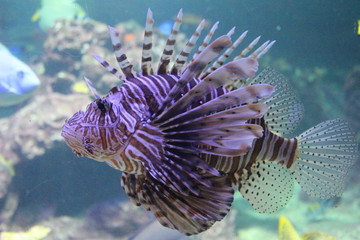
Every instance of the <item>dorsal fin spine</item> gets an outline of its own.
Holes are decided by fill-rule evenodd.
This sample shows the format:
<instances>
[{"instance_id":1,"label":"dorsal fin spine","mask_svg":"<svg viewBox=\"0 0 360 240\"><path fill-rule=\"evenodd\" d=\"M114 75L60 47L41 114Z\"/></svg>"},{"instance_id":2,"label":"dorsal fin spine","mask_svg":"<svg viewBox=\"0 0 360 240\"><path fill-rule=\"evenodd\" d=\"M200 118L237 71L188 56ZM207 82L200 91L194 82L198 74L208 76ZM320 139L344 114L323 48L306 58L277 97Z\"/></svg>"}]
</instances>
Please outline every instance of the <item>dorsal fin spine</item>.
<instances>
[{"instance_id":1,"label":"dorsal fin spine","mask_svg":"<svg viewBox=\"0 0 360 240\"><path fill-rule=\"evenodd\" d=\"M97 92L94 86L93 85L93 84L89 79L84 76L84 79L88 87L92 93L94 95L95 99L99 99L101 98Z\"/></svg>"},{"instance_id":2,"label":"dorsal fin spine","mask_svg":"<svg viewBox=\"0 0 360 240\"><path fill-rule=\"evenodd\" d=\"M254 46L258 43L261 37L262 36L259 36L253 40L243 51L234 58L234 60L239 59L237 58L241 58L245 56L246 56L247 53L252 50Z\"/></svg>"},{"instance_id":3,"label":"dorsal fin spine","mask_svg":"<svg viewBox=\"0 0 360 240\"><path fill-rule=\"evenodd\" d=\"M252 53L251 52L250 57L257 58L258 54L265 49L266 45L267 47L270 41L269 40L265 42Z\"/></svg>"},{"instance_id":4,"label":"dorsal fin spine","mask_svg":"<svg viewBox=\"0 0 360 240\"><path fill-rule=\"evenodd\" d=\"M223 35L215 40L202 51L193 62L189 64L189 65L184 71L181 75L179 79L174 86L170 91L168 95L164 101L163 104L156 114L152 117L156 117L155 122L158 122L170 112L164 111L173 100L176 96L177 97L183 87L195 77L199 75L204 69L208 64L210 62L225 48L231 44L231 40L227 35Z\"/></svg>"},{"instance_id":5,"label":"dorsal fin spine","mask_svg":"<svg viewBox=\"0 0 360 240\"><path fill-rule=\"evenodd\" d=\"M230 47L214 62L211 67L209 67L205 73L201 75L200 79L205 77L213 71L220 67L226 60L230 55L237 47L243 40L246 36L248 32L249 31L245 31L235 40L231 47Z\"/></svg>"},{"instance_id":6,"label":"dorsal fin spine","mask_svg":"<svg viewBox=\"0 0 360 240\"><path fill-rule=\"evenodd\" d=\"M133 66L128 60L126 55L122 47L119 35L120 35L119 31L114 28L110 26L108 26L111 39L115 54L117 61L126 78L127 79L132 78L134 77L133 70L132 71Z\"/></svg>"},{"instance_id":7,"label":"dorsal fin spine","mask_svg":"<svg viewBox=\"0 0 360 240\"><path fill-rule=\"evenodd\" d=\"M204 39L202 43L199 47L197 51L194 54L192 58L191 62L195 60L195 59L208 45L211 40L211 39L215 32L218 27L219 21L217 21L212 27L207 35Z\"/></svg>"},{"instance_id":8,"label":"dorsal fin spine","mask_svg":"<svg viewBox=\"0 0 360 240\"><path fill-rule=\"evenodd\" d=\"M95 54L92 54L92 55L106 70L111 73L119 79L123 78L122 77L118 70L112 66L105 60L99 56ZM122 80L120 84L124 83L123 82Z\"/></svg>"},{"instance_id":9,"label":"dorsal fin spine","mask_svg":"<svg viewBox=\"0 0 360 240\"><path fill-rule=\"evenodd\" d=\"M153 73L153 70L151 65L152 57L151 51L152 47L152 40L153 28L154 20L152 16L152 12L149 8L148 10L146 19L146 23L144 35L144 39L142 53L142 61L141 63L142 75L148 75Z\"/></svg>"},{"instance_id":10,"label":"dorsal fin spine","mask_svg":"<svg viewBox=\"0 0 360 240\"><path fill-rule=\"evenodd\" d=\"M177 74L182 71L183 66L186 64L186 61L191 51L195 45L205 25L205 19L203 19L200 23L191 37L184 48L179 55L175 61L174 65L171 71L171 73L176 75Z\"/></svg>"},{"instance_id":11,"label":"dorsal fin spine","mask_svg":"<svg viewBox=\"0 0 360 240\"><path fill-rule=\"evenodd\" d=\"M274 40L271 42L258 54L257 59L261 58L262 56L268 52L271 47L275 44L276 40Z\"/></svg>"},{"instance_id":12,"label":"dorsal fin spine","mask_svg":"<svg viewBox=\"0 0 360 240\"><path fill-rule=\"evenodd\" d=\"M167 67L170 61L170 59L174 51L174 49L176 41L176 37L179 31L180 26L182 22L182 17L183 15L182 10L181 8L177 16L171 32L166 43L162 56L160 58L160 62L159 64L157 73L160 74L166 74L167 72Z\"/></svg>"}]
</instances>

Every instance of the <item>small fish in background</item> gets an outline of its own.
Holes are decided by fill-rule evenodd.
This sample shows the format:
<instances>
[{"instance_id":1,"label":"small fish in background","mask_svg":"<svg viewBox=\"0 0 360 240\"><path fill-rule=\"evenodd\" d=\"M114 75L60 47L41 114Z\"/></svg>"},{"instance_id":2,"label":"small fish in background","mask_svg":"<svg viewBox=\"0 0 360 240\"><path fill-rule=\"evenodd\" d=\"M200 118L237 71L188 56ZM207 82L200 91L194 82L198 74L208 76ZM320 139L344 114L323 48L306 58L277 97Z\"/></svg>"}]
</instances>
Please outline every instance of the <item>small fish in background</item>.
<instances>
[{"instance_id":1,"label":"small fish in background","mask_svg":"<svg viewBox=\"0 0 360 240\"><path fill-rule=\"evenodd\" d=\"M360 19L358 19L354 24L354 33L358 36L360 36Z\"/></svg>"},{"instance_id":2,"label":"small fish in background","mask_svg":"<svg viewBox=\"0 0 360 240\"><path fill-rule=\"evenodd\" d=\"M183 15L182 22L188 25L196 26L200 23L199 22L203 21L204 28L205 28L209 27L211 21L205 20L199 15L198 15L191 13L184 13ZM158 28L162 34L163 33L165 35L169 35L171 32L172 28L174 24L174 21L170 20L167 20L160 24L160 25Z\"/></svg>"},{"instance_id":3,"label":"small fish in background","mask_svg":"<svg viewBox=\"0 0 360 240\"><path fill-rule=\"evenodd\" d=\"M336 208L342 199L339 197L332 197L334 198L326 199L321 199L309 205L308 209L306 213L308 220L313 221L320 221L324 219L327 211L332 208Z\"/></svg>"},{"instance_id":4,"label":"small fish in background","mask_svg":"<svg viewBox=\"0 0 360 240\"><path fill-rule=\"evenodd\" d=\"M50 233L52 231L51 228L46 227L39 225L34 225L36 226L32 226L28 231L24 232L1 232L0 235L0 239L3 240L41 240L46 238Z\"/></svg>"},{"instance_id":5,"label":"small fish in background","mask_svg":"<svg viewBox=\"0 0 360 240\"><path fill-rule=\"evenodd\" d=\"M20 103L30 97L41 83L39 79L30 67L20 60L13 55L11 53L4 45L0 44L0 107L9 106L14 105Z\"/></svg>"},{"instance_id":6,"label":"small fish in background","mask_svg":"<svg viewBox=\"0 0 360 240\"><path fill-rule=\"evenodd\" d=\"M158 28L161 33L165 35L169 35L171 33L172 27L174 23L174 22L170 20L166 20L168 21L164 21L163 24L162 22Z\"/></svg>"},{"instance_id":7,"label":"small fish in background","mask_svg":"<svg viewBox=\"0 0 360 240\"><path fill-rule=\"evenodd\" d=\"M197 26L203 19L203 17L199 15L192 13L184 13L183 16L183 20L182 18L183 23L188 24L186 25L190 25ZM210 26L210 22L209 20L205 20L204 23L204 28L206 28Z\"/></svg>"},{"instance_id":8,"label":"small fish in background","mask_svg":"<svg viewBox=\"0 0 360 240\"><path fill-rule=\"evenodd\" d=\"M282 216L279 218L278 231L279 240L336 240L336 238L327 234L319 232L312 232L306 233L300 236L289 220L286 217Z\"/></svg>"},{"instance_id":9,"label":"small fish in background","mask_svg":"<svg viewBox=\"0 0 360 240\"><path fill-rule=\"evenodd\" d=\"M45 31L54 25L55 21L59 19L82 19L86 18L86 13L84 9L74 0L41 0L41 8L36 11L33 15L31 19L32 23L33 22L39 21L39 25L42 30Z\"/></svg>"}]
</instances>

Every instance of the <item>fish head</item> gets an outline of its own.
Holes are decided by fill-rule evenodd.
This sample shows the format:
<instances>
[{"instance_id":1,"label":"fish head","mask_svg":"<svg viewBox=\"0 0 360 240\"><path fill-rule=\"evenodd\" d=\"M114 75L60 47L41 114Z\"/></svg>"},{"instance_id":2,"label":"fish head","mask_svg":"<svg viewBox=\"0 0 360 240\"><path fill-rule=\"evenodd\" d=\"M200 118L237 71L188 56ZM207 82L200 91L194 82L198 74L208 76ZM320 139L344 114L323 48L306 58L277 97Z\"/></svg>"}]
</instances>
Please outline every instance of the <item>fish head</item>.
<instances>
[{"instance_id":1,"label":"fish head","mask_svg":"<svg viewBox=\"0 0 360 240\"><path fill-rule=\"evenodd\" d=\"M95 100L87 106L85 111L80 111L76 113L69 119L65 123L62 129L62 134L67 144L77 156L83 156L102 162L119 152L124 145L127 138L125 134L126 130L121 128L123 125L121 121L120 114L121 108L117 105L112 103L108 97L100 98Z\"/></svg>"},{"instance_id":2,"label":"fish head","mask_svg":"<svg viewBox=\"0 0 360 240\"><path fill-rule=\"evenodd\" d=\"M40 81L33 71L30 69L24 68L22 69L18 69L12 72L8 77L8 87L9 92L20 95L28 93L32 91L37 88L40 84Z\"/></svg>"},{"instance_id":3,"label":"fish head","mask_svg":"<svg viewBox=\"0 0 360 240\"><path fill-rule=\"evenodd\" d=\"M1 61L0 72L1 70L0 77L0 92L12 93L14 94L21 95L26 94L36 89L40 85L40 81L39 79L30 67L23 62L13 56L9 54L5 54L3 59Z\"/></svg>"}]
</instances>

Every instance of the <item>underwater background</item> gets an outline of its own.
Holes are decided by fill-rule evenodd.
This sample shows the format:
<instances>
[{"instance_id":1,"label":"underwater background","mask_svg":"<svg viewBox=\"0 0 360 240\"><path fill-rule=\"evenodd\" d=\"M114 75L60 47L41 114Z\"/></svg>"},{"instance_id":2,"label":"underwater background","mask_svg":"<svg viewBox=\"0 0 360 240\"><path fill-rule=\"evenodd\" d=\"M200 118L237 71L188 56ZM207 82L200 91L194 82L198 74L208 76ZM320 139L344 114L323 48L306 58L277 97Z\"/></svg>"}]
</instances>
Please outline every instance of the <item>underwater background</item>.
<instances>
[{"instance_id":1,"label":"underwater background","mask_svg":"<svg viewBox=\"0 0 360 240\"><path fill-rule=\"evenodd\" d=\"M291 136L295 136L312 126L329 119L344 118L351 122L360 140L360 0L318 0L288 1L284 0L172 1L109 0L100 2L95 0L0 0L0 65L6 66L15 58L22 61L13 63L20 67L29 66L40 81L15 78L10 83L0 77L0 239L189 239L178 234L170 233L155 224L152 214L131 204L120 186L121 173L103 164L84 158L77 158L66 145L60 134L64 121L92 101L82 76L88 76L103 95L117 83L115 78L106 72L93 58L91 54L95 53L107 59L113 59L107 25L115 26L120 32L130 60L140 62L144 26L147 9L151 8L155 18L154 55L160 55L172 24L179 9L183 9L184 19L176 49L178 53L203 17L207 20L207 31L217 20L221 21L215 36L220 36L236 25L236 36L249 29L245 44L260 35L263 40L276 40L275 46L260 61L260 71L269 66L285 75L304 105L304 117L299 127ZM349 177L349 183L342 197L328 200L311 200L297 187L291 202L276 214L258 214L240 195L236 196L229 216L209 230L191 239L237 239L241 240L278 239L360 239L360 165L358 160ZM0 76L8 74L9 68L0 68Z\"/></svg>"}]
</instances>

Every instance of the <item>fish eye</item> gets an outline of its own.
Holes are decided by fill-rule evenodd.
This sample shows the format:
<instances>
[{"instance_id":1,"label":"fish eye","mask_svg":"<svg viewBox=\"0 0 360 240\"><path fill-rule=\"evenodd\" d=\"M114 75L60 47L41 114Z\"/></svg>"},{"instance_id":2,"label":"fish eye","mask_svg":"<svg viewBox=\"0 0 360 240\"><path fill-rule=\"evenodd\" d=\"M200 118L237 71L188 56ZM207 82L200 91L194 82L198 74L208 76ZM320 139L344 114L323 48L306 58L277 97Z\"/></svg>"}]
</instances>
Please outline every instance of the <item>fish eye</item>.
<instances>
[{"instance_id":1,"label":"fish eye","mask_svg":"<svg viewBox=\"0 0 360 240\"><path fill-rule=\"evenodd\" d=\"M100 99L96 100L97 107L99 108L101 112L105 112L106 110L106 105L108 104L106 100L105 100Z\"/></svg>"},{"instance_id":2,"label":"fish eye","mask_svg":"<svg viewBox=\"0 0 360 240\"><path fill-rule=\"evenodd\" d=\"M17 71L17 77L21 79L23 78L25 74L24 71L20 70L21 71Z\"/></svg>"}]
</instances>

